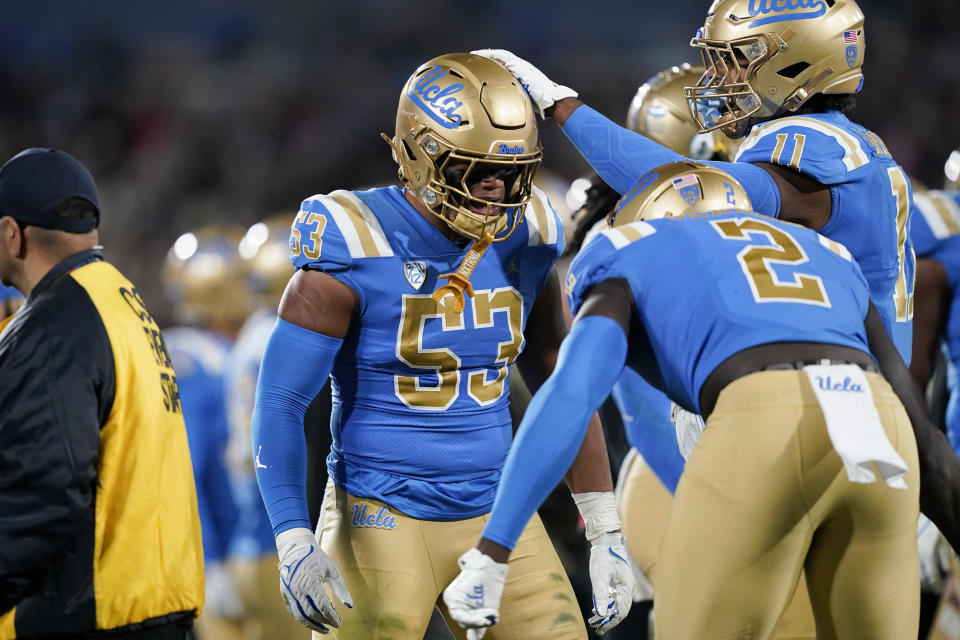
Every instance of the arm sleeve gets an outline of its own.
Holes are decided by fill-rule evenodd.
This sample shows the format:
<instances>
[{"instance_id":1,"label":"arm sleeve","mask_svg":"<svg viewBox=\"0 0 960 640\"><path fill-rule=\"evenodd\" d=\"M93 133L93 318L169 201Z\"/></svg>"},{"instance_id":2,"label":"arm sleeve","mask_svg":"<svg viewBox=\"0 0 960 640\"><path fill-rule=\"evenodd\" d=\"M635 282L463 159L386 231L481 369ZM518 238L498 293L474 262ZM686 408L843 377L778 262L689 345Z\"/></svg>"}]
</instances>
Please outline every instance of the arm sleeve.
<instances>
[{"instance_id":1,"label":"arm sleeve","mask_svg":"<svg viewBox=\"0 0 960 640\"><path fill-rule=\"evenodd\" d=\"M306 499L306 475L307 457L303 421L308 406L327 380L343 340L313 332L279 318L268 340L260 369L251 428L257 480L275 535L294 527L311 528Z\"/></svg>"},{"instance_id":2,"label":"arm sleeve","mask_svg":"<svg viewBox=\"0 0 960 640\"><path fill-rule=\"evenodd\" d=\"M484 532L484 537L511 549L532 515L573 463L586 432L589 418L609 394L622 369L627 354L627 341L622 329L614 320L601 316L588 316L577 322L562 344L555 370L533 398L522 421L506 461L503 475L499 484L492 513Z\"/></svg>"},{"instance_id":3,"label":"arm sleeve","mask_svg":"<svg viewBox=\"0 0 960 640\"><path fill-rule=\"evenodd\" d=\"M643 176L656 167L669 162L692 161L642 135L620 126L584 104L577 109L564 124L563 131L597 173L617 192L623 194L630 190ZM766 215L778 217L780 208L780 193L773 178L762 168L746 163L709 161L705 162L731 174L746 190L755 210Z\"/></svg>"},{"instance_id":4,"label":"arm sleeve","mask_svg":"<svg viewBox=\"0 0 960 640\"><path fill-rule=\"evenodd\" d=\"M0 612L8 610L20 600L33 582L52 570L56 553L79 527L88 526L93 514L92 504L96 482L100 429L99 404L91 372L93 356L80 356L54 332L32 323L38 318L32 316L30 326L13 327L0 347L0 433L3 441L0 450ZM100 349L107 355L112 353L104 332L101 342L84 333L82 338L89 350Z\"/></svg>"}]
</instances>

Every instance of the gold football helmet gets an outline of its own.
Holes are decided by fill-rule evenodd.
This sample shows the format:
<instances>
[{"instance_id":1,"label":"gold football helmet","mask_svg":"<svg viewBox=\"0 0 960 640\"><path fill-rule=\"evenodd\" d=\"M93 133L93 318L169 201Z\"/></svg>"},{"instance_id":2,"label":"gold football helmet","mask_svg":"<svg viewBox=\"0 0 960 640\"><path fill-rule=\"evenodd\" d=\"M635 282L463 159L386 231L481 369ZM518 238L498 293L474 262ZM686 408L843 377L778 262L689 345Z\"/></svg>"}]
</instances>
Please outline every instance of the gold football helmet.
<instances>
[{"instance_id":1,"label":"gold football helmet","mask_svg":"<svg viewBox=\"0 0 960 640\"><path fill-rule=\"evenodd\" d=\"M956 149L952 151L947 160L944 167L945 180L944 185L944 190L949 191L955 191L960 189L960 149Z\"/></svg>"},{"instance_id":2,"label":"gold football helmet","mask_svg":"<svg viewBox=\"0 0 960 640\"><path fill-rule=\"evenodd\" d=\"M247 284L255 299L255 303L259 306L276 309L279 303L288 281L295 271L290 261L290 241L291 227L296 217L296 213L278 213L265 220L256 223L249 228L239 243L239 254L244 261Z\"/></svg>"},{"instance_id":3,"label":"gold football helmet","mask_svg":"<svg viewBox=\"0 0 960 640\"><path fill-rule=\"evenodd\" d=\"M716 211L739 211L752 212L752 206L745 190L732 176L710 165L692 162L678 162L665 164L655 168L643 177L634 189L623 195L606 220L610 227L637 221Z\"/></svg>"},{"instance_id":4,"label":"gold football helmet","mask_svg":"<svg viewBox=\"0 0 960 640\"><path fill-rule=\"evenodd\" d=\"M792 2L745 0L715 0L710 8L704 25L691 41L691 46L700 50L706 71L696 84L686 88L690 109L701 131L721 129L734 138L744 136L752 124L798 110L808 99L817 94L852 94L859 91L863 81L862 68L865 46L863 13L854 0L799 0Z\"/></svg>"},{"instance_id":5,"label":"gold football helmet","mask_svg":"<svg viewBox=\"0 0 960 640\"><path fill-rule=\"evenodd\" d=\"M181 235L169 250L162 271L162 280L168 297L174 306L174 314L177 322L212 326L225 333L236 331L251 311L251 307L238 247L244 233L243 226L225 225L209 225Z\"/></svg>"},{"instance_id":6,"label":"gold football helmet","mask_svg":"<svg viewBox=\"0 0 960 640\"><path fill-rule=\"evenodd\" d=\"M522 87L506 69L490 59L466 53L454 53L435 58L420 66L408 80L401 93L393 139L383 136L392 147L400 178L429 210L440 217L453 229L465 237L479 241L487 231L496 240L506 239L520 223L542 153L533 105ZM506 195L503 202L493 202L472 197L469 186L492 174L504 180Z\"/></svg>"},{"instance_id":7,"label":"gold football helmet","mask_svg":"<svg viewBox=\"0 0 960 640\"><path fill-rule=\"evenodd\" d=\"M628 110L626 123L627 127L682 155L698 160L718 159L732 161L739 143L716 131L700 133L697 123L691 116L686 95L686 87L697 83L704 73L704 67L683 63L660 72L638 88Z\"/></svg>"}]
</instances>

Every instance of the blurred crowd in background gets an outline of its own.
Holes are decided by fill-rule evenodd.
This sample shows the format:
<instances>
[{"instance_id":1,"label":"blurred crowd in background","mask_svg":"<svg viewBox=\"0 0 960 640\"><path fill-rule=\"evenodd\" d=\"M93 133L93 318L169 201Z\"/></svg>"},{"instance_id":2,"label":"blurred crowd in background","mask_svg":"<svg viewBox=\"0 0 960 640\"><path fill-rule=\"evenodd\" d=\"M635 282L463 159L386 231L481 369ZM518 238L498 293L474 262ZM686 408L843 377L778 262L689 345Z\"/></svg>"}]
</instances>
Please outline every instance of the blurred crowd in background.
<instances>
[{"instance_id":1,"label":"blurred crowd in background","mask_svg":"<svg viewBox=\"0 0 960 640\"><path fill-rule=\"evenodd\" d=\"M492 0L482 3L357 1L344 3L279 0L126 2L107 0L83 3L3 0L0 4L0 154L5 158L28 146L54 146L69 152L90 167L97 180L103 206L102 235L107 257L139 285L162 327L173 322L157 276L166 252L180 234L207 223L231 222L247 225L280 211L294 212L303 198L312 194L391 182L396 170L379 132L392 133L399 90L415 66L441 53L502 46L537 63L550 77L577 89L594 108L621 121L636 88L663 67L697 59L687 44L706 14L708 0L600 3ZM864 89L856 111L856 120L879 134L912 177L935 188L941 184L943 161L960 140L960 83L955 64L960 57L960 9L954 0L863 0L867 46ZM551 122L543 128L544 166L568 180L585 173L587 167Z\"/></svg>"}]
</instances>

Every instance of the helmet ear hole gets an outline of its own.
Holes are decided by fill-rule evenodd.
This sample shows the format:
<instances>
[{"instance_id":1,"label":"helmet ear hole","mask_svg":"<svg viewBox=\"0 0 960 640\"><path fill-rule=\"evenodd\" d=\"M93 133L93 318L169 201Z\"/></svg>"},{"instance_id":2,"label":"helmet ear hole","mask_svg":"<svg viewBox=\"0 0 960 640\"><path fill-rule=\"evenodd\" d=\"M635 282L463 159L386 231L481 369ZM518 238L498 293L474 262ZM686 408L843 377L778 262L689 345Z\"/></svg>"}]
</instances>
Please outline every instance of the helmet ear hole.
<instances>
[{"instance_id":1,"label":"helmet ear hole","mask_svg":"<svg viewBox=\"0 0 960 640\"><path fill-rule=\"evenodd\" d=\"M415 162L417 159L409 145L405 139L401 139L401 143L405 153L407 157L410 161Z\"/></svg>"},{"instance_id":2,"label":"helmet ear hole","mask_svg":"<svg viewBox=\"0 0 960 640\"><path fill-rule=\"evenodd\" d=\"M795 78L810 66L809 62L801 61L780 69L776 74L782 77L791 79Z\"/></svg>"}]
</instances>

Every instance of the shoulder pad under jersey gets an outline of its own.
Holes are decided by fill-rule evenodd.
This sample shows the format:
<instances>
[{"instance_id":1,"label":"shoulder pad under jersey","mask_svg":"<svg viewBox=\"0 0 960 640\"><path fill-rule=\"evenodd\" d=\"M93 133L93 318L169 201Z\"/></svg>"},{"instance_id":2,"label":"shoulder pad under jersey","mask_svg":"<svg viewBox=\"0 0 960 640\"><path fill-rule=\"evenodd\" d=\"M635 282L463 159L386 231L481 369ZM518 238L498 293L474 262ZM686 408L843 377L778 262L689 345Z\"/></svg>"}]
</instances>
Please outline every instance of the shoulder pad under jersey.
<instances>
[{"instance_id":1,"label":"shoulder pad under jersey","mask_svg":"<svg viewBox=\"0 0 960 640\"><path fill-rule=\"evenodd\" d=\"M606 279L619 276L619 250L640 239L656 233L656 227L645 220L632 223L602 230L595 234L581 249L572 261L564 286L572 312L574 316L584 301L585 295L592 286Z\"/></svg>"},{"instance_id":2,"label":"shoulder pad under jersey","mask_svg":"<svg viewBox=\"0 0 960 640\"><path fill-rule=\"evenodd\" d=\"M354 191L338 190L326 195L318 194L304 200L291 228L290 246L292 263L295 267L321 270L327 272L343 271L349 268L355 260L373 257L385 257L393 255L390 244L374 212Z\"/></svg>"},{"instance_id":3,"label":"shoulder pad under jersey","mask_svg":"<svg viewBox=\"0 0 960 640\"><path fill-rule=\"evenodd\" d=\"M556 248L556 255L560 255L565 247L564 232L562 220L551 204L545 192L536 186L533 186L531 198L527 204L524 214L524 222L516 233L523 233L524 227L528 235L528 245L533 246L551 246Z\"/></svg>"},{"instance_id":4,"label":"shoulder pad under jersey","mask_svg":"<svg viewBox=\"0 0 960 640\"><path fill-rule=\"evenodd\" d=\"M923 256L929 254L941 240L956 235L960 234L960 192L935 191L914 192L914 198L915 210L910 219L911 237L917 255Z\"/></svg>"},{"instance_id":5,"label":"shoulder pad under jersey","mask_svg":"<svg viewBox=\"0 0 960 640\"><path fill-rule=\"evenodd\" d=\"M788 116L755 126L738 150L736 161L778 164L811 176L825 186L845 182L849 173L867 164L872 156L854 133L840 126L814 116Z\"/></svg>"}]
</instances>

